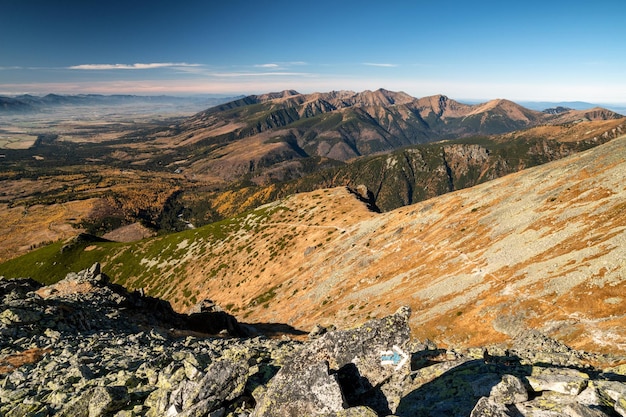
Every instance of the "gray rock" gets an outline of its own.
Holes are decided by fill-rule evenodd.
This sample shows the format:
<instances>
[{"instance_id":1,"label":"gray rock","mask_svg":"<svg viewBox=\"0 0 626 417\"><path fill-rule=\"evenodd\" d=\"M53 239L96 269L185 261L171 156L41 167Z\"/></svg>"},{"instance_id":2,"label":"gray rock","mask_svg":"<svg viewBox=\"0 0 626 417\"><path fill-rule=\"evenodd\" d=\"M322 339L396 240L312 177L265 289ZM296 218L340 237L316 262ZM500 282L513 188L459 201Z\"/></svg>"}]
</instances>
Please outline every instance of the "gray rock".
<instances>
[{"instance_id":1,"label":"gray rock","mask_svg":"<svg viewBox=\"0 0 626 417\"><path fill-rule=\"evenodd\" d=\"M534 366L530 375L526 378L534 392L551 391L569 395L576 396L586 388L589 378L587 374L573 369L565 368L547 368Z\"/></svg>"},{"instance_id":2,"label":"gray rock","mask_svg":"<svg viewBox=\"0 0 626 417\"><path fill-rule=\"evenodd\" d=\"M484 374L478 374L473 377L469 382L474 396L478 398L483 397L488 397L492 396L493 389L502 382L502 377L496 373L491 372Z\"/></svg>"},{"instance_id":3,"label":"gray rock","mask_svg":"<svg viewBox=\"0 0 626 417\"><path fill-rule=\"evenodd\" d=\"M18 324L28 324L35 323L41 320L42 316L41 312L37 311L23 309L17 308L9 308L0 313L0 322L7 325Z\"/></svg>"},{"instance_id":4,"label":"gray rock","mask_svg":"<svg viewBox=\"0 0 626 417\"><path fill-rule=\"evenodd\" d=\"M33 417L46 417L50 415L50 411L47 406L39 403L31 403L29 404L23 403L15 405L16 406L4 414L4 417L22 417L26 416Z\"/></svg>"},{"instance_id":5,"label":"gray rock","mask_svg":"<svg viewBox=\"0 0 626 417\"><path fill-rule=\"evenodd\" d=\"M148 409L146 413L146 417L157 417L165 415L169 413L168 408L174 407L175 410L180 410L180 408L174 405L170 406L169 403L169 391L165 389L158 389L149 394L145 401L144 406Z\"/></svg>"},{"instance_id":6,"label":"gray rock","mask_svg":"<svg viewBox=\"0 0 626 417\"><path fill-rule=\"evenodd\" d=\"M624 362L615 355L604 357L574 350L531 329L520 334L511 353L504 347L491 347L485 357L483 348L443 351L429 342L409 341L408 310L404 309L389 317L370 321L356 329L319 331L306 342L260 338L175 337L176 329L189 329L185 316L176 314L167 303L110 284L97 264L88 270L70 274L65 279L86 282L87 291L72 294L49 287L36 291L40 285L28 280L0 281L0 364L5 373L0 375L0 416L89 416L136 417L189 416L231 417L309 415L334 417L425 416L465 417L469 415L564 416L600 417L626 414L625 366L581 372L584 358L611 364ZM7 365L8 358L18 358L26 352L40 352L15 369ZM203 312L194 319L209 320L213 313Z\"/></svg>"},{"instance_id":7,"label":"gray rock","mask_svg":"<svg viewBox=\"0 0 626 417\"><path fill-rule=\"evenodd\" d=\"M515 416L511 412L505 405L487 397L483 397L479 399L476 405L471 412L470 417L511 417Z\"/></svg>"},{"instance_id":8,"label":"gray rock","mask_svg":"<svg viewBox=\"0 0 626 417\"><path fill-rule=\"evenodd\" d=\"M620 416L625 417L626 417L626 399L622 396L617 399L614 405L614 409Z\"/></svg>"},{"instance_id":9,"label":"gray rock","mask_svg":"<svg viewBox=\"0 0 626 417\"><path fill-rule=\"evenodd\" d=\"M528 393L523 383L519 378L512 375L506 374L502 376L502 381L493 387L490 392L490 398L495 402L507 405L524 402L528 400Z\"/></svg>"},{"instance_id":10,"label":"gray rock","mask_svg":"<svg viewBox=\"0 0 626 417\"><path fill-rule=\"evenodd\" d=\"M183 381L178 388L172 393L171 400L172 405L179 407L184 411L192 409L197 404L202 402L207 409L207 412L213 411L218 408L223 402L233 400L242 394L244 390L248 375L248 369L247 365L226 360L220 360L211 364L203 378L196 382L188 380Z\"/></svg>"},{"instance_id":11,"label":"gray rock","mask_svg":"<svg viewBox=\"0 0 626 417\"><path fill-rule=\"evenodd\" d=\"M615 381L611 381L602 380L598 381L593 381L591 386L596 389L597 393L603 402L612 405L617 402L621 398L626 398L626 384L621 382Z\"/></svg>"},{"instance_id":12,"label":"gray rock","mask_svg":"<svg viewBox=\"0 0 626 417\"><path fill-rule=\"evenodd\" d=\"M323 415L343 410L346 406L336 375L330 375L327 361L308 364L295 361L284 366L270 382L263 396L259 399L251 417L265 417Z\"/></svg>"},{"instance_id":13,"label":"gray rock","mask_svg":"<svg viewBox=\"0 0 626 417\"><path fill-rule=\"evenodd\" d=\"M308 344L294 355L268 384L268 389L259 400L253 416L287 416L300 413L336 412L348 405L352 406L363 405L370 407L380 414L389 414L398 404L404 389L403 382L410 372L410 359L404 349L410 338L410 330L408 324L410 309L402 308L397 312L387 318L372 320L357 328L350 330L328 332ZM334 372L331 378L328 374L328 367Z\"/></svg>"},{"instance_id":14,"label":"gray rock","mask_svg":"<svg viewBox=\"0 0 626 417\"><path fill-rule=\"evenodd\" d=\"M356 406L358 407L353 407L326 415L325 417L378 417L378 415L375 411L368 407L364 406Z\"/></svg>"},{"instance_id":15,"label":"gray rock","mask_svg":"<svg viewBox=\"0 0 626 417\"><path fill-rule=\"evenodd\" d=\"M199 313L222 312L225 311L212 300L206 299L199 302L190 308L188 312L190 314Z\"/></svg>"},{"instance_id":16,"label":"gray rock","mask_svg":"<svg viewBox=\"0 0 626 417\"><path fill-rule=\"evenodd\" d=\"M327 328L318 324L316 324L310 332L308 336L310 339L314 339L328 332Z\"/></svg>"},{"instance_id":17,"label":"gray rock","mask_svg":"<svg viewBox=\"0 0 626 417\"><path fill-rule=\"evenodd\" d=\"M130 398L127 388L123 386L106 386L104 387L96 387L92 390L88 408L89 412L89 417L98 417L110 415L124 407L129 402Z\"/></svg>"},{"instance_id":18,"label":"gray rock","mask_svg":"<svg viewBox=\"0 0 626 417\"><path fill-rule=\"evenodd\" d=\"M58 415L61 417L98 417L111 415L115 412L120 410L128 403L130 398L126 387L109 387L99 386L86 391L78 398L64 407Z\"/></svg>"},{"instance_id":19,"label":"gray rock","mask_svg":"<svg viewBox=\"0 0 626 417\"><path fill-rule=\"evenodd\" d=\"M214 403L210 400L202 400L191 408L180 413L175 416L182 417L223 417L225 414L225 408L220 408L216 410L212 410Z\"/></svg>"},{"instance_id":20,"label":"gray rock","mask_svg":"<svg viewBox=\"0 0 626 417\"><path fill-rule=\"evenodd\" d=\"M564 412L566 416L573 417L609 417L609 415L597 407L590 407L590 406L577 403L572 403L564 408Z\"/></svg>"}]
</instances>

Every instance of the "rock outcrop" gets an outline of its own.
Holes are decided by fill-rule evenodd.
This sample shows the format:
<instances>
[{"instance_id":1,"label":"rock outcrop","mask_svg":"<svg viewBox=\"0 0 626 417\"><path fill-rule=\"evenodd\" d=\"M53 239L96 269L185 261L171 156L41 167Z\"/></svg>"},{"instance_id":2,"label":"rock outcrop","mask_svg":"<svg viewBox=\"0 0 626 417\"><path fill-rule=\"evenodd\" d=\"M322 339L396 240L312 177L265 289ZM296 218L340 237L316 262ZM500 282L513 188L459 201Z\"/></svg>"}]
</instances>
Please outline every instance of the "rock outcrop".
<instances>
[{"instance_id":1,"label":"rock outcrop","mask_svg":"<svg viewBox=\"0 0 626 417\"><path fill-rule=\"evenodd\" d=\"M172 312L169 304L111 285L97 264L87 270L71 274L53 286L43 287L30 279L0 280L0 417L37 416L191 416L230 417L321 416L336 417L417 416L626 416L626 358L578 352L533 330L520 335L511 346L464 349L438 348L431 342L410 340L409 309L404 306L391 316L373 320L349 330L315 329L306 341L286 338L234 337L222 331L219 336L193 331L186 316ZM217 308L207 302L194 313L209 321ZM251 327L234 322L242 330Z\"/></svg>"}]
</instances>

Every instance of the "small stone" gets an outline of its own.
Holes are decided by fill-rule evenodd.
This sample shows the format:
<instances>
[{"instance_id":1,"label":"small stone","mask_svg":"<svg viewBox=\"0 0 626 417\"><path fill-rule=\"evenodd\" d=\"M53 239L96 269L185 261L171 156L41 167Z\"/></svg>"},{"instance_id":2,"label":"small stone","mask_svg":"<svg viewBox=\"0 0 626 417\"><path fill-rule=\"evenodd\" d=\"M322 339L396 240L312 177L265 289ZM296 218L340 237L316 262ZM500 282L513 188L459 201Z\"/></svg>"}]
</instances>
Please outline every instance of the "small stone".
<instances>
[{"instance_id":1,"label":"small stone","mask_svg":"<svg viewBox=\"0 0 626 417\"><path fill-rule=\"evenodd\" d=\"M318 337L326 333L328 330L324 327L318 324L316 324L311 331L308 336L311 340Z\"/></svg>"},{"instance_id":2,"label":"small stone","mask_svg":"<svg viewBox=\"0 0 626 417\"><path fill-rule=\"evenodd\" d=\"M182 411L182 409L178 406L174 404L172 404L167 410L165 414L166 417L174 417L179 415Z\"/></svg>"}]
</instances>

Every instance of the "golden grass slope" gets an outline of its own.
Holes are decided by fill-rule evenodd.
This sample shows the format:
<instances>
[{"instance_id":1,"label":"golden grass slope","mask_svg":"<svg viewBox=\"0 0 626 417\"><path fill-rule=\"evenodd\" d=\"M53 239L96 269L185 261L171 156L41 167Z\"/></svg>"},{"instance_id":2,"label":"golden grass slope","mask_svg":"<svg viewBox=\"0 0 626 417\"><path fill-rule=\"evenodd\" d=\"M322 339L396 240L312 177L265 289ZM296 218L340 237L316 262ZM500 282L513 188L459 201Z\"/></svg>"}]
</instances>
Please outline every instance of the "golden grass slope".
<instances>
[{"instance_id":1,"label":"golden grass slope","mask_svg":"<svg viewBox=\"0 0 626 417\"><path fill-rule=\"evenodd\" d=\"M413 307L412 328L417 337L433 339L439 343L469 346L504 341L528 327L538 328L576 347L597 351L626 350L626 302L625 289L626 241L626 136L596 148L558 161L383 214L371 213L342 187L293 196L264 208L272 213L262 221L252 222L216 243L181 241L178 249L188 250L188 258L164 260L156 256L142 260L147 267L177 270L175 285L162 294L182 310L188 304L180 295L185 288L198 299L211 298L247 322L283 322L308 330L316 324L348 326L392 312L404 303Z\"/></svg>"},{"instance_id":2,"label":"golden grass slope","mask_svg":"<svg viewBox=\"0 0 626 417\"><path fill-rule=\"evenodd\" d=\"M96 199L87 199L58 204L11 207L7 204L0 204L0 234L1 238L0 247L0 262L22 255L35 248L55 241L70 238L82 231L73 226L89 215Z\"/></svg>"}]
</instances>

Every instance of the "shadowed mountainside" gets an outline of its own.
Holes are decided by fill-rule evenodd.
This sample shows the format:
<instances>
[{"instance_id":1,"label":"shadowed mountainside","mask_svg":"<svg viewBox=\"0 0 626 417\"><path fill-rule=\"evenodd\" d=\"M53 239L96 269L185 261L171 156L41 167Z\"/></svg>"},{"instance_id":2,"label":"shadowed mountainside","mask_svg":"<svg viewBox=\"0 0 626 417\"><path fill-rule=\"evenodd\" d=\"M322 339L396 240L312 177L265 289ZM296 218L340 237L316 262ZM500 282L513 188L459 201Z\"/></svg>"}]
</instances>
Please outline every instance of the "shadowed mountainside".
<instances>
[{"instance_id":1,"label":"shadowed mountainside","mask_svg":"<svg viewBox=\"0 0 626 417\"><path fill-rule=\"evenodd\" d=\"M230 187L226 190L204 193L184 193L180 194L181 204L187 207L197 206L199 201L217 219L233 216L295 193L313 191L317 189L344 186L354 189L361 184L368 190L367 197L374 206L383 211L387 211L453 191L469 187L527 168L549 162L598 145L621 135L626 131L624 119L617 119L552 126L541 126L505 134L410 146L388 153L354 159L342 165L319 170L288 181L272 170L256 177L250 182ZM192 222L202 224L202 220L195 218Z\"/></svg>"}]
</instances>

